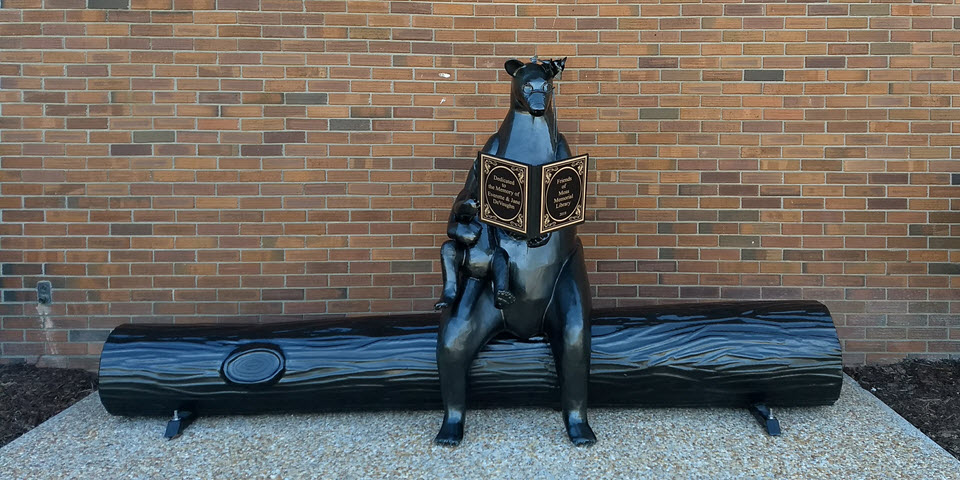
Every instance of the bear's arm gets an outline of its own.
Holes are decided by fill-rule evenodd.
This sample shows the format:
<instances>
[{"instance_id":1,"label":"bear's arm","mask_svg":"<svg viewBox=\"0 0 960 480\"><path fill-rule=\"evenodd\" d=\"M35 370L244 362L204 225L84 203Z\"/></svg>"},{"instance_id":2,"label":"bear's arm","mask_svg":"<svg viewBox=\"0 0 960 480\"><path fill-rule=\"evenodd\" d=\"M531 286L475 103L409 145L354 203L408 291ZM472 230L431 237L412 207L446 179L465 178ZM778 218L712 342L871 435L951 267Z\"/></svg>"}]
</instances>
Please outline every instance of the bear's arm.
<instances>
[{"instance_id":1,"label":"bear's arm","mask_svg":"<svg viewBox=\"0 0 960 480\"><path fill-rule=\"evenodd\" d=\"M448 236L456 240L461 243L469 246L476 242L476 238L464 238L457 232L462 232L462 229L458 228L458 215L464 203L470 200L476 201L478 197L478 162L475 160L469 172L463 188L456 198L452 206L448 222ZM499 139L495 133L487 141L481 150L482 153L496 152L499 145Z\"/></svg>"},{"instance_id":2,"label":"bear's arm","mask_svg":"<svg viewBox=\"0 0 960 480\"><path fill-rule=\"evenodd\" d=\"M469 172L463 188L455 200L451 210L451 215L450 222L454 221L457 213L460 209L463 203L471 199L476 201L478 197L478 170L479 166L477 160L475 160ZM494 152L498 149L499 143L498 135L494 134L487 141L480 151L482 153L489 153Z\"/></svg>"},{"instance_id":3,"label":"bear's arm","mask_svg":"<svg viewBox=\"0 0 960 480\"><path fill-rule=\"evenodd\" d=\"M558 134L558 139L556 151L556 160L561 160L569 158L573 156L571 152L568 144L563 134Z\"/></svg>"}]
</instances>

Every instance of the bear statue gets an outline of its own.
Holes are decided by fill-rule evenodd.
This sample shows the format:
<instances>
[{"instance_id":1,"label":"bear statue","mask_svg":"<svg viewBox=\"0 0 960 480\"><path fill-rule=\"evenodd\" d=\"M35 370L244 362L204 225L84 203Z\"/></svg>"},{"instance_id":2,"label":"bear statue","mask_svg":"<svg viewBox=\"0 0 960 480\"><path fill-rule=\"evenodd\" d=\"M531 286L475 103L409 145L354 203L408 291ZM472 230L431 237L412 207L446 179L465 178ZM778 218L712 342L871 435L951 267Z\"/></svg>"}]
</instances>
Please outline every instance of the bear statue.
<instances>
[{"instance_id":1,"label":"bear statue","mask_svg":"<svg viewBox=\"0 0 960 480\"><path fill-rule=\"evenodd\" d=\"M462 441L467 400L467 377L472 362L484 345L502 331L525 339L544 334L549 341L557 369L560 391L560 405L568 436L575 445L588 445L597 441L587 418L587 390L591 351L590 322L591 299L582 246L574 226L531 237L477 221L478 166L475 162L451 211L447 232L452 239L443 247L444 293L436 308L445 310L438 336L437 359L445 415L435 442L442 445L457 445ZM498 131L488 139L480 152L531 165L543 165L571 157L570 149L563 135L558 133L553 105L553 79L563 71L566 59L540 61L535 58L527 64L513 59L504 64L511 79L510 108Z\"/></svg>"}]
</instances>

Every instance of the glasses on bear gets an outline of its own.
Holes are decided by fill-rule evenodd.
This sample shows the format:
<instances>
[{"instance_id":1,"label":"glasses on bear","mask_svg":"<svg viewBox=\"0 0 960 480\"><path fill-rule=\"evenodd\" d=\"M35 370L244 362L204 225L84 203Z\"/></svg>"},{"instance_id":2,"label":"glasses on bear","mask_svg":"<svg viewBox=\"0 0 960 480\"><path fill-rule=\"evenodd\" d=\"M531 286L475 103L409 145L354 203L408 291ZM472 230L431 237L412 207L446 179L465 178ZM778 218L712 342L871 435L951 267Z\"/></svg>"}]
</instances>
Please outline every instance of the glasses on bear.
<instances>
[{"instance_id":1,"label":"glasses on bear","mask_svg":"<svg viewBox=\"0 0 960 480\"><path fill-rule=\"evenodd\" d=\"M538 91L544 93L549 93L552 89L552 84L548 83L544 83L540 90L536 89L529 83L523 85L523 92L528 95L533 93L534 91Z\"/></svg>"}]
</instances>

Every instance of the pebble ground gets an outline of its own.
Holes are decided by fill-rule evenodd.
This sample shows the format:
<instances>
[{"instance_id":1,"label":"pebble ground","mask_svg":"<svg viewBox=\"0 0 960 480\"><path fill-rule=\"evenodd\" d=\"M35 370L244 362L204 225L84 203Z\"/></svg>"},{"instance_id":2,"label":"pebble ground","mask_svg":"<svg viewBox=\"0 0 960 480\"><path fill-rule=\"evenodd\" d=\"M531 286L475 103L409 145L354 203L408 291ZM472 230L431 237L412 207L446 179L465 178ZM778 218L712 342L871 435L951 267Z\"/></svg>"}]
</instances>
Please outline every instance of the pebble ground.
<instances>
[{"instance_id":1,"label":"pebble ground","mask_svg":"<svg viewBox=\"0 0 960 480\"><path fill-rule=\"evenodd\" d=\"M464 443L456 449L434 446L431 441L440 422L440 411L201 417L179 438L169 441L162 437L166 419L112 417L104 411L96 393L0 450L0 479L207 479L434 479L736 479L960 479L960 462L846 377L840 400L832 407L776 409L784 434L769 438L745 409L593 409L590 418L600 442L591 448L575 448L566 440L558 413L547 408L470 411Z\"/></svg>"}]
</instances>

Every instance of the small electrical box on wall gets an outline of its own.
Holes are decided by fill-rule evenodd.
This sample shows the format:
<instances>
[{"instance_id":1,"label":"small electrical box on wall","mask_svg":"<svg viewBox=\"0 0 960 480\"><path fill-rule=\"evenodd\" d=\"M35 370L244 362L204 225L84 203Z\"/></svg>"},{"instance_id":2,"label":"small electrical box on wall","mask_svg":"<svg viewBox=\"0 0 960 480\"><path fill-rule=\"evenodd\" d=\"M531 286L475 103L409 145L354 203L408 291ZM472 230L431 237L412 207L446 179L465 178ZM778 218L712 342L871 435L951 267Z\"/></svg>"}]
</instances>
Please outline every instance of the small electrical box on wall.
<instances>
[{"instance_id":1,"label":"small electrical box on wall","mask_svg":"<svg viewBox=\"0 0 960 480\"><path fill-rule=\"evenodd\" d=\"M52 303L52 284L48 281L40 281L37 285L37 303L44 305L48 305Z\"/></svg>"}]
</instances>

